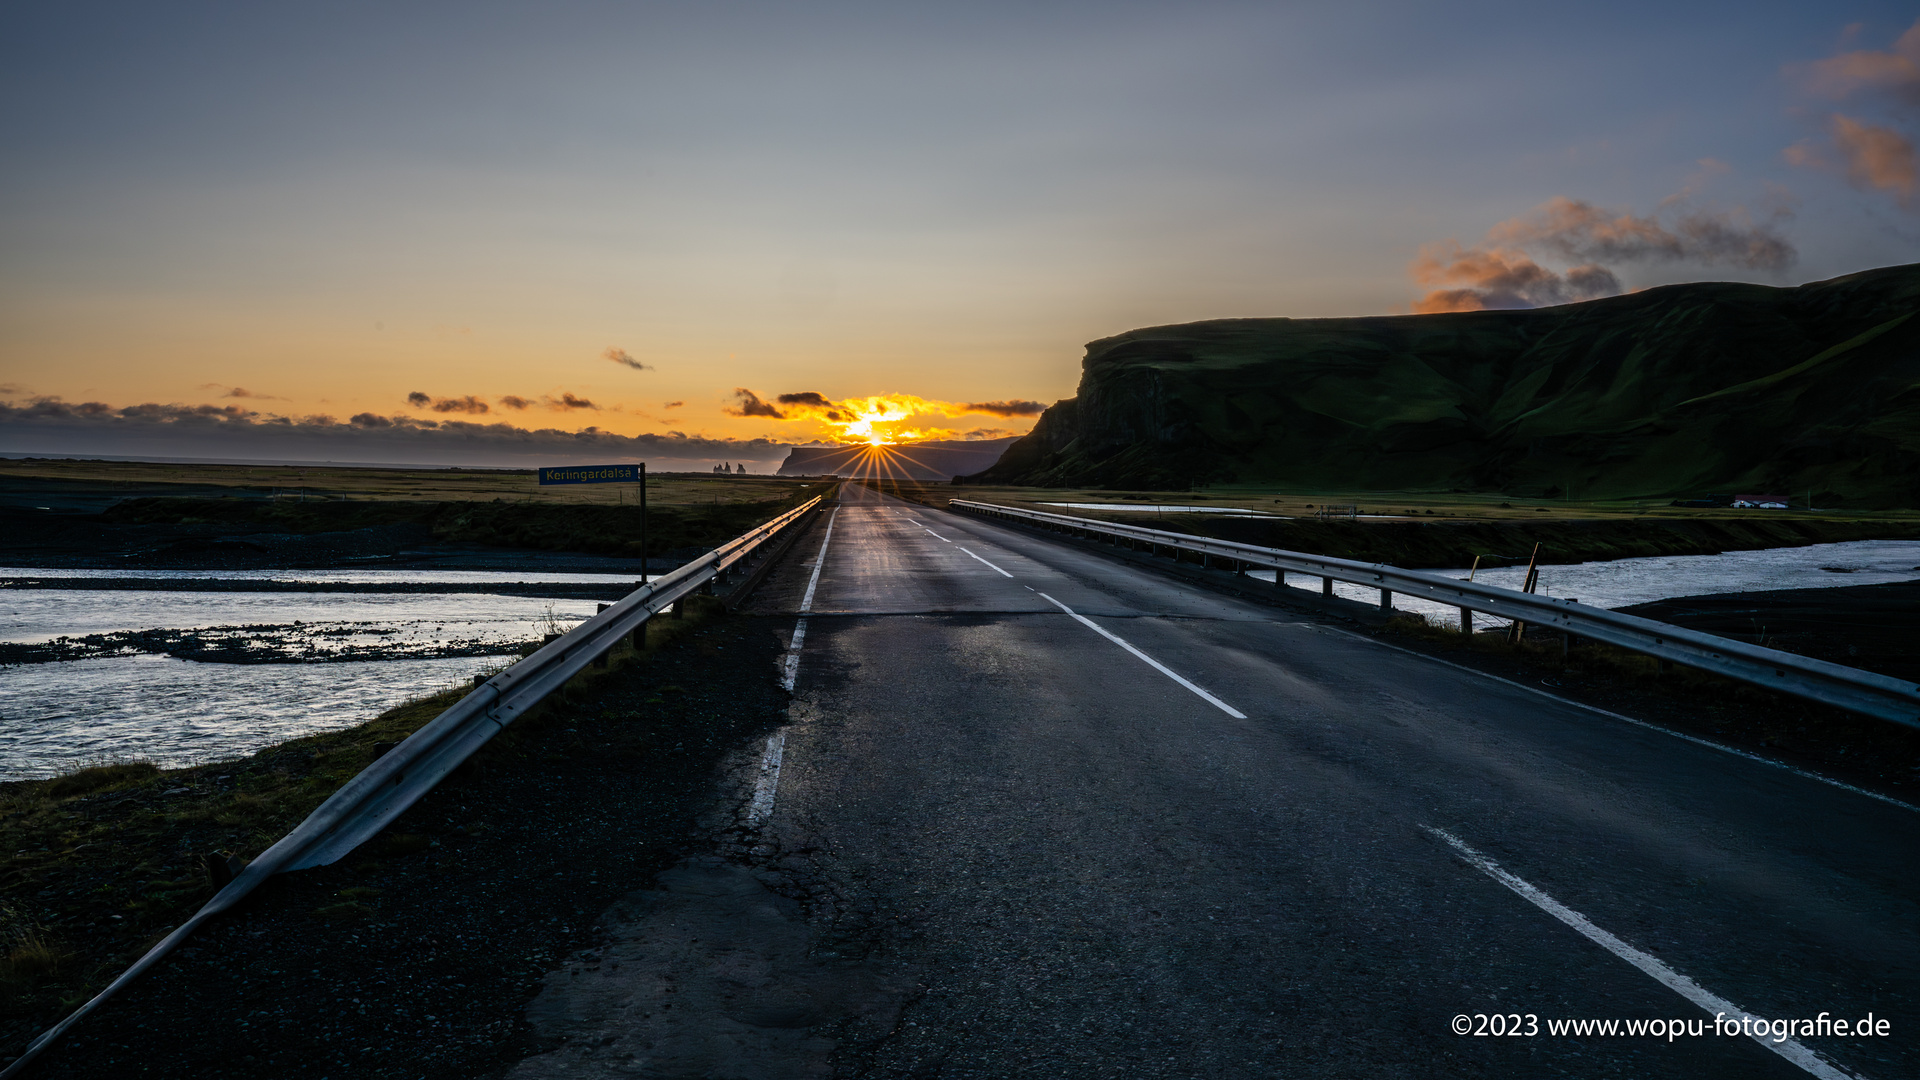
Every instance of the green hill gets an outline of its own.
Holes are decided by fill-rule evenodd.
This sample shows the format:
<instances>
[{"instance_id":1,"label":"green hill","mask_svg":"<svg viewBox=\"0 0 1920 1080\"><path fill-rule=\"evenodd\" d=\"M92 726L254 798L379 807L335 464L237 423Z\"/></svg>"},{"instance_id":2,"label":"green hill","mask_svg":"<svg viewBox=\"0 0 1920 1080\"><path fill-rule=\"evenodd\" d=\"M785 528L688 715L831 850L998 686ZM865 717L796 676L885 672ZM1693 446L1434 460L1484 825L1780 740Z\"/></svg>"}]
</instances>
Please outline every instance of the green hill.
<instances>
[{"instance_id":1,"label":"green hill","mask_svg":"<svg viewBox=\"0 0 1920 1080\"><path fill-rule=\"evenodd\" d=\"M1059 402L979 480L999 483L1165 489L1200 482L1247 482L1317 490L1453 489L1589 499L1686 496L1715 492L1822 492L1852 508L1920 505L1920 309L1920 265L1874 270L1789 289L1737 283L1682 284L1558 308L1336 319L1232 319L1135 330L1088 345L1078 397Z\"/></svg>"}]
</instances>

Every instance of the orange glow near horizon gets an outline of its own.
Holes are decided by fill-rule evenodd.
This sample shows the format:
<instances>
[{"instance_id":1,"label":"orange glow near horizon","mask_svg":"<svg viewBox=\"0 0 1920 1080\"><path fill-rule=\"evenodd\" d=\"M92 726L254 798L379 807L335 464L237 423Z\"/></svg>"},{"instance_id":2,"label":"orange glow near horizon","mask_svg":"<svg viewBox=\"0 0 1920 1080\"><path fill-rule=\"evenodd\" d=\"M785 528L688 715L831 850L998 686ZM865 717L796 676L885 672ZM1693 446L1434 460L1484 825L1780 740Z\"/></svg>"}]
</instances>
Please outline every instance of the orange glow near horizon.
<instances>
[{"instance_id":1,"label":"orange glow near horizon","mask_svg":"<svg viewBox=\"0 0 1920 1080\"><path fill-rule=\"evenodd\" d=\"M955 407L946 403L934 402L913 395L886 394L843 400L831 409L814 413L812 417L832 430L831 439L847 443L863 443L875 447L897 445L957 434L943 429L929 430L919 427L898 427L900 423L918 415L947 413Z\"/></svg>"}]
</instances>

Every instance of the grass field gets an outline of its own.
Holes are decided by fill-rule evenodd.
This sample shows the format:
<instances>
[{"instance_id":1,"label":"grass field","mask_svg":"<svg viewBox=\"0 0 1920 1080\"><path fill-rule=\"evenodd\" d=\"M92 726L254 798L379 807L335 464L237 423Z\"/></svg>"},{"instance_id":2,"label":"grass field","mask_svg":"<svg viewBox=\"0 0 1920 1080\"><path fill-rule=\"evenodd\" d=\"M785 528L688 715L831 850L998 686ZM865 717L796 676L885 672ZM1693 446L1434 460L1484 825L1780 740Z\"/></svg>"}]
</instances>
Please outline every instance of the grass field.
<instances>
[{"instance_id":1,"label":"grass field","mask_svg":"<svg viewBox=\"0 0 1920 1080\"><path fill-rule=\"evenodd\" d=\"M1581 521L1655 519L1677 521L1723 520L1770 521L1793 519L1826 521L1920 523L1920 510L1776 510L1674 507L1669 499L1599 500L1529 499L1490 493L1452 493L1421 491L1303 491L1264 485L1213 485L1201 491L1124 491L1099 488L1042 488L1000 485L963 485L888 481L865 481L895 495L940 507L955 498L1028 506L1034 509L1085 514L1089 511L1066 511L1045 504L1070 502L1235 508L1292 518L1315 518L1353 506L1363 520L1383 523L1436 519L1463 521ZM1116 520L1142 520L1155 515L1139 512Z\"/></svg>"},{"instance_id":2,"label":"grass field","mask_svg":"<svg viewBox=\"0 0 1920 1080\"><path fill-rule=\"evenodd\" d=\"M237 498L312 499L426 502L534 502L548 504L619 505L637 503L637 485L624 483L540 486L535 470L495 470L440 468L403 469L343 465L267 466L130 462L25 458L0 460L0 478L27 478L84 485L122 485L145 488L152 485L230 488ZM784 501L805 486L806 481L764 476L727 476L699 473L659 473L648 476L647 491L649 505L671 506L716 505Z\"/></svg>"},{"instance_id":3,"label":"grass field","mask_svg":"<svg viewBox=\"0 0 1920 1080\"><path fill-rule=\"evenodd\" d=\"M1559 564L1622 558L1701 554L1870 539L1920 539L1920 511L1818 511L1672 507L1669 500L1575 501L1520 498L1493 494L1430 492L1303 492L1272 487L1217 485L1201 491L1144 491L865 481L882 491L939 508L958 498L1111 521L1274 548L1414 568L1460 567L1489 552L1529 552L1539 543L1542 563ZM1144 509L1163 506L1246 510L1263 516ZM1141 510L1069 508L1055 503L1133 504Z\"/></svg>"}]
</instances>

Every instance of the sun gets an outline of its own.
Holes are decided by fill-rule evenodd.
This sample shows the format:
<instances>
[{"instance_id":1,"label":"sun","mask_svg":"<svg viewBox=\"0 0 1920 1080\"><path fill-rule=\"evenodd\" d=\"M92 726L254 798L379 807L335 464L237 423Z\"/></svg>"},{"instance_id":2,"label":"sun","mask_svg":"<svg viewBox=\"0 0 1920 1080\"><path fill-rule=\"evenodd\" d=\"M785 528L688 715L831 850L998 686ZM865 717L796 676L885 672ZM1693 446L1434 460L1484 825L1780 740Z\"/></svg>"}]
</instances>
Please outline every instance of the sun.
<instances>
[{"instance_id":1,"label":"sun","mask_svg":"<svg viewBox=\"0 0 1920 1080\"><path fill-rule=\"evenodd\" d=\"M837 424L841 429L841 436L849 441L863 441L871 446L891 445L903 438L910 438L918 433L893 431L888 426L912 416L912 409L906 403L893 401L883 397L872 397L863 400L847 402L844 406L853 418Z\"/></svg>"}]
</instances>

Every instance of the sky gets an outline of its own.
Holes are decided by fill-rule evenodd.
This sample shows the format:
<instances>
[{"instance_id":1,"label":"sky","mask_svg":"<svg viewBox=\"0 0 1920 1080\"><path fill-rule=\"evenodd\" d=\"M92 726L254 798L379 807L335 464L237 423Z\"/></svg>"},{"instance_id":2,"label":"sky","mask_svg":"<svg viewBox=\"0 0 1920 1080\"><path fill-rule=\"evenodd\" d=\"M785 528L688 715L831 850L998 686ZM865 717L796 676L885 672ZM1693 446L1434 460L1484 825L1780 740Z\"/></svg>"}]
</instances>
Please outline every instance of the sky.
<instances>
[{"instance_id":1,"label":"sky","mask_svg":"<svg viewBox=\"0 0 1920 1080\"><path fill-rule=\"evenodd\" d=\"M1920 130L1920 23L1912 6L1888 3L996 3L627 3L133 4L15 5L0 57L0 452L493 464L648 459L667 467L729 460L768 470L797 442L881 438L994 438L1026 432L1042 406L1074 393L1085 343L1138 327L1222 317L1359 315L1557 304L1674 281L1727 279L1786 285L1920 259L1920 206L1913 143Z\"/></svg>"}]
</instances>

